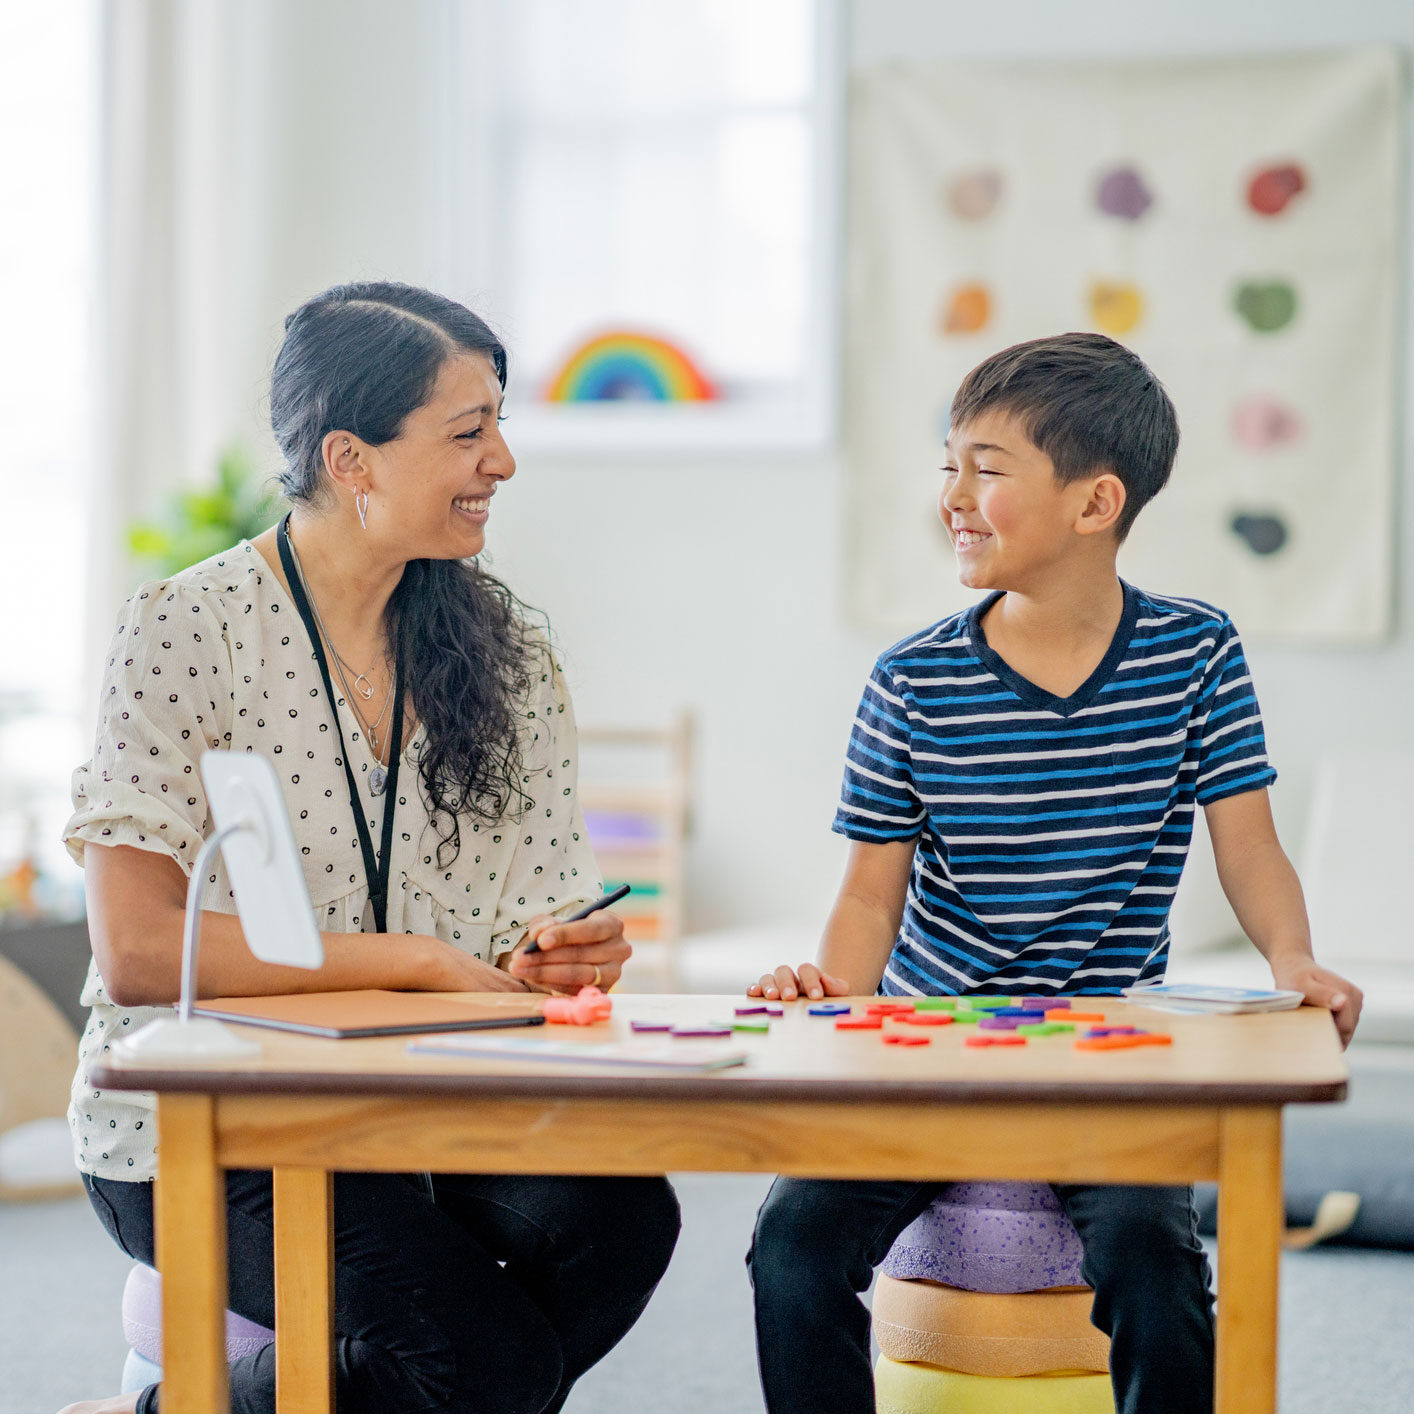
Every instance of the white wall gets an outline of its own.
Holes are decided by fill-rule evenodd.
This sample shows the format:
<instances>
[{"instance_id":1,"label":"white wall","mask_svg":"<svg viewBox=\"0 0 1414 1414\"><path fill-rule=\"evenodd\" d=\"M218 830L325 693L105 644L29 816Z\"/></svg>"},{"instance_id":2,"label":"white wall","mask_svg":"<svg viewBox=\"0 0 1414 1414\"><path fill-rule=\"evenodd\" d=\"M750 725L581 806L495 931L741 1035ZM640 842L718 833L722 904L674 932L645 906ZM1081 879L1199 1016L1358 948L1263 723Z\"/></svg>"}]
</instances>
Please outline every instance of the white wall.
<instances>
[{"instance_id":1,"label":"white wall","mask_svg":"<svg viewBox=\"0 0 1414 1414\"><path fill-rule=\"evenodd\" d=\"M844 854L829 828L849 724L862 680L882 639L850 626L839 580L848 537L838 457L573 460L525 454L517 478L499 498L489 534L496 567L523 597L549 611L567 659L582 721L652 720L690 705L700 727L695 822L689 857L690 923L699 928L766 919L813 925L825 916ZM425 185L464 175L428 169L423 43L404 10L363 0L251 0L231 13L242 16L232 61L244 64L256 151L233 177L229 215L255 228L264 287L255 348L274 349L281 315L308 293L335 280L380 275L422 280L438 233L409 213L439 209ZM893 58L1219 52L1386 41L1414 45L1414 6L1406 0L1188 0L1182 4L1108 0L998 0L971 5L924 0L855 0L848 17L848 54L856 67ZM1249 645L1281 779L1274 798L1288 847L1298 854L1315 760L1331 744L1402 747L1414 679L1411 576L1400 577L1396 638L1378 651L1302 652ZM231 389L230 432L253 436L269 354ZM1340 534L1341 469L1332 467L1328 493L1331 534ZM1396 532L1403 562L1414 539L1407 495ZM1207 912L1210 881L1188 908Z\"/></svg>"},{"instance_id":2,"label":"white wall","mask_svg":"<svg viewBox=\"0 0 1414 1414\"><path fill-rule=\"evenodd\" d=\"M529 457L499 506L491 538L500 571L553 615L571 664L582 718L598 720L692 704L702 729L697 822L689 863L692 921L700 928L759 918L814 922L827 910L844 851L828 828L849 724L861 681L882 640L849 627L838 576L846 541L839 460L832 458L658 465L548 464ZM850 18L850 55L855 66L903 58L1197 53L1388 42L1414 45L1414 6L1397 0L1354 0L1336 7L1317 0L1190 0L1181 6L1117 0L995 0L985 5L940 4L933 0L856 0ZM1409 713L1414 680L1414 576L1399 577L1396 637L1377 651L1314 652L1249 645L1280 779L1273 796L1287 850L1299 857L1315 762L1329 747L1414 748ZM1181 919L1213 929L1228 920L1209 868L1189 880ZM1413 497L1401 496L1397 540L1403 565L1414 542ZM1339 534L1341 479L1335 466L1329 486L1331 534ZM1147 514L1162 516L1162 498Z\"/></svg>"}]
</instances>

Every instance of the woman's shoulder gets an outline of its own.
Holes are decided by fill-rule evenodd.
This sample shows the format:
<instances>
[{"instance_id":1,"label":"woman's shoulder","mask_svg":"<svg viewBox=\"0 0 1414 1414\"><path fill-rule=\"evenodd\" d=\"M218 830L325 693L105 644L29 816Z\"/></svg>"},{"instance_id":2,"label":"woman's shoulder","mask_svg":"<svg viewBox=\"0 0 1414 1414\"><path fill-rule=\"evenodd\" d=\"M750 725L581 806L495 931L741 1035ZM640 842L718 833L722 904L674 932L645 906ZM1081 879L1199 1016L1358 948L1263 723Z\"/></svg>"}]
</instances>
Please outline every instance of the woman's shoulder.
<instances>
[{"instance_id":1,"label":"woman's shoulder","mask_svg":"<svg viewBox=\"0 0 1414 1414\"><path fill-rule=\"evenodd\" d=\"M124 605L119 621L128 625L170 619L174 610L200 615L205 610L217 615L224 629L234 614L249 613L266 604L274 594L273 578L268 565L249 540L242 540L232 547L167 576L141 583Z\"/></svg>"}]
</instances>

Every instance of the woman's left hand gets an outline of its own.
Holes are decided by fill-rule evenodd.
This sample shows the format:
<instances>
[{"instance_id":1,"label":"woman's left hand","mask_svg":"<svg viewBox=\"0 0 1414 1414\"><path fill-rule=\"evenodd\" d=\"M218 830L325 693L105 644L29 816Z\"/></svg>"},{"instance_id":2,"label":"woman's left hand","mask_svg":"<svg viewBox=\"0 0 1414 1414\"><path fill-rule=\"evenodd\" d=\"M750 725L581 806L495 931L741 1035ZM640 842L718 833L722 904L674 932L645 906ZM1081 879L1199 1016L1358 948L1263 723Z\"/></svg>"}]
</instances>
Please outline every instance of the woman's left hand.
<instances>
[{"instance_id":1,"label":"woman's left hand","mask_svg":"<svg viewBox=\"0 0 1414 1414\"><path fill-rule=\"evenodd\" d=\"M586 985L596 985L607 991L619 978L622 968L633 950L625 939L623 920L613 912L601 909L581 920L567 923L551 916L538 916L530 921L526 940L536 939L540 950L528 953L523 942L512 952L507 971L534 989L573 995Z\"/></svg>"}]
</instances>

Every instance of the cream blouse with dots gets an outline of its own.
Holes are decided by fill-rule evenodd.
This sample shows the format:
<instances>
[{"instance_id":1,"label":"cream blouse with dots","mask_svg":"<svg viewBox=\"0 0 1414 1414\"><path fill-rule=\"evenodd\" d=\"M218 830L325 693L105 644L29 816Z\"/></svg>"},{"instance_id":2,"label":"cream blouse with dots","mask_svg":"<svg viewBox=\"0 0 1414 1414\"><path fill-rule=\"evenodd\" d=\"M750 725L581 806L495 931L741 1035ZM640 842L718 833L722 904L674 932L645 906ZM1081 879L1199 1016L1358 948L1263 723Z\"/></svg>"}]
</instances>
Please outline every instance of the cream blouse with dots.
<instances>
[{"instance_id":1,"label":"cream blouse with dots","mask_svg":"<svg viewBox=\"0 0 1414 1414\"><path fill-rule=\"evenodd\" d=\"M147 583L125 604L104 674L93 758L74 772L66 844L80 864L86 843L129 846L168 855L189 875L210 826L198 758L207 747L261 753L273 763L284 793L319 929L351 933L375 926L339 745L311 643L293 603L259 551L246 542L164 581ZM523 788L529 802L521 815L493 824L462 818L459 856L441 866L417 765L425 734L420 726L407 743L399 776L386 931L433 935L488 963L514 947L535 914L562 914L597 896L602 888L576 796L576 729L563 675L542 641L538 677L522 709ZM91 964L81 1000L93 1009L81 1042L69 1113L78 1165L85 1172L110 1179L147 1181L155 1176L154 1097L96 1090L87 1084L88 1065L117 1037L134 1031L169 1008L123 1008L111 1003L95 964ZM339 721L356 763L370 835L377 847L387 796L373 797L365 785L375 761L352 709L339 697ZM203 885L202 908L234 914L233 895L220 857Z\"/></svg>"}]
</instances>

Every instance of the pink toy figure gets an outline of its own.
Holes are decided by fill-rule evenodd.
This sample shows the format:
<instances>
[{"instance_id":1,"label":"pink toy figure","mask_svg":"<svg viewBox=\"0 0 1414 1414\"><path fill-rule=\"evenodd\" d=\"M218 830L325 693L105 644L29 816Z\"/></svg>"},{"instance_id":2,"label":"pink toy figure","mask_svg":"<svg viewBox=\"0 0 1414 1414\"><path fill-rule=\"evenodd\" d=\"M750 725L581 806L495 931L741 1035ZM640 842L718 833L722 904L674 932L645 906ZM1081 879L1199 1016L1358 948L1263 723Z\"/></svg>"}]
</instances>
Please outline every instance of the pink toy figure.
<instances>
[{"instance_id":1,"label":"pink toy figure","mask_svg":"<svg viewBox=\"0 0 1414 1414\"><path fill-rule=\"evenodd\" d=\"M597 987L590 985L582 988L575 997L551 997L544 1002L543 1011L547 1022L585 1026L608 1019L612 1011L612 999Z\"/></svg>"}]
</instances>

